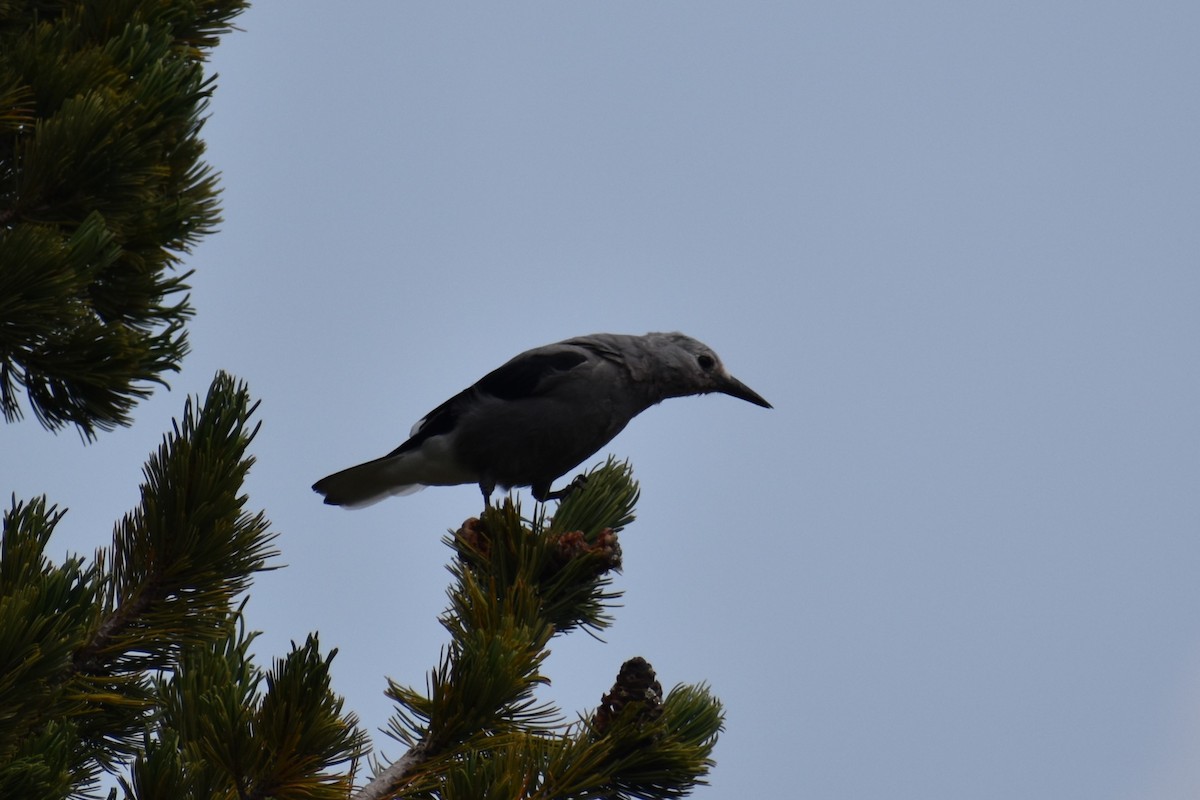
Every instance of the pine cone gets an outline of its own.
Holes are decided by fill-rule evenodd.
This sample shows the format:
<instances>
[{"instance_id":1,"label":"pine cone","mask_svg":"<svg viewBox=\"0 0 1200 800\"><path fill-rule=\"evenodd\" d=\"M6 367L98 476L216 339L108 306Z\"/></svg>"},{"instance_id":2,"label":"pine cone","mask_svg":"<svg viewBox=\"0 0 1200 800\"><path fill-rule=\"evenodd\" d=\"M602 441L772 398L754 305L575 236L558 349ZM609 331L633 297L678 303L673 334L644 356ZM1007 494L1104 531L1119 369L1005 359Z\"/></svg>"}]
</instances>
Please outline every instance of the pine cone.
<instances>
[{"instance_id":1,"label":"pine cone","mask_svg":"<svg viewBox=\"0 0 1200 800\"><path fill-rule=\"evenodd\" d=\"M597 733L602 736L606 734L613 723L630 703L638 704L636 719L639 725L654 721L662 715L663 692L652 666L644 658L636 657L624 663L610 692L604 695L593 717L593 724Z\"/></svg>"},{"instance_id":2,"label":"pine cone","mask_svg":"<svg viewBox=\"0 0 1200 800\"><path fill-rule=\"evenodd\" d=\"M612 570L620 570L622 565L622 555L616 532L606 529L597 536L595 543L589 544L582 531L574 531L559 535L555 543L557 559L561 566L574 558L591 557L596 561L596 575L602 575Z\"/></svg>"},{"instance_id":3,"label":"pine cone","mask_svg":"<svg viewBox=\"0 0 1200 800\"><path fill-rule=\"evenodd\" d=\"M490 537L485 525L480 519L472 517L467 519L456 533L457 538L470 550L476 552L485 557L489 554L490 546ZM459 554L461 559L464 555L460 549Z\"/></svg>"},{"instance_id":4,"label":"pine cone","mask_svg":"<svg viewBox=\"0 0 1200 800\"><path fill-rule=\"evenodd\" d=\"M603 556L606 567L605 571L613 570L620 571L622 567L622 551L618 539L617 533L610 528L605 528L598 536L593 546L593 551Z\"/></svg>"}]
</instances>

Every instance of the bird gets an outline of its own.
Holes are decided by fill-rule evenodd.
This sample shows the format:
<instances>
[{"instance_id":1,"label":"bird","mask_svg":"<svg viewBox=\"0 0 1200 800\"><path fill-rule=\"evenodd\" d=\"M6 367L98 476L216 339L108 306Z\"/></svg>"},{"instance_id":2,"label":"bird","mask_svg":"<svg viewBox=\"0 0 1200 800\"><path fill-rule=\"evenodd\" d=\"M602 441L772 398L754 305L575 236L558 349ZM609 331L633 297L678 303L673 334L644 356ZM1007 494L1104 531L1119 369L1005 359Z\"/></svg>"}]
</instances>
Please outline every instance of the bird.
<instances>
[{"instance_id":1,"label":"bird","mask_svg":"<svg viewBox=\"0 0 1200 800\"><path fill-rule=\"evenodd\" d=\"M551 485L606 445L639 413L669 398L720 392L769 409L773 406L727 371L713 349L679 332L657 332L640 335L601 333L572 338L524 351L428 413L412 427L409 439L387 455L328 475L312 485L328 505L362 508L390 496L408 494L425 487L477 483L487 505L495 488L529 487L538 502L559 499L581 484L582 476L563 489L552 492Z\"/></svg>"}]
</instances>

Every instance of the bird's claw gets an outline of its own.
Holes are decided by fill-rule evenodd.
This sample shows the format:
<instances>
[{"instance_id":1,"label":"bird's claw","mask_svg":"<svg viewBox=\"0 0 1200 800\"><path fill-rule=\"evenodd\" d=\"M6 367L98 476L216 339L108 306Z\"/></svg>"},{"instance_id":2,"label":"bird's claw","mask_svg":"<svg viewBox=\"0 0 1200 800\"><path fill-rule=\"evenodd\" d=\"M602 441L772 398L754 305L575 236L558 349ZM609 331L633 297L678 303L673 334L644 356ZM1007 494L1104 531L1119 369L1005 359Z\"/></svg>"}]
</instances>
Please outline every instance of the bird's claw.
<instances>
[{"instance_id":1,"label":"bird's claw","mask_svg":"<svg viewBox=\"0 0 1200 800\"><path fill-rule=\"evenodd\" d=\"M569 483L561 489L546 493L544 497L540 498L543 502L551 500L562 500L574 491L581 489L586 485L589 477L585 474L579 474Z\"/></svg>"}]
</instances>

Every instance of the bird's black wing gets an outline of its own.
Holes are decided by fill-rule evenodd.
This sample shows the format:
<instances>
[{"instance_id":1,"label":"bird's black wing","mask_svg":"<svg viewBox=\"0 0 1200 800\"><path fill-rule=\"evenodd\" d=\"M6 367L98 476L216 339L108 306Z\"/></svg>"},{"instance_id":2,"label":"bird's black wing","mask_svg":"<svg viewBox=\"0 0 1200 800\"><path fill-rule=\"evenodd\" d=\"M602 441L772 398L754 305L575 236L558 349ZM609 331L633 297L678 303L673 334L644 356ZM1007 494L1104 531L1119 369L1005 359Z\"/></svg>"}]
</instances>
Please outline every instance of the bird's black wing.
<instances>
[{"instance_id":1,"label":"bird's black wing","mask_svg":"<svg viewBox=\"0 0 1200 800\"><path fill-rule=\"evenodd\" d=\"M472 386L451 398L427 414L413 436L389 455L396 455L416 447L430 437L447 433L455 427L463 409L481 394L510 401L537 396L551 378L569 371L587 360L587 354L577 349L560 349L548 350L538 349L518 356L486 375Z\"/></svg>"},{"instance_id":2,"label":"bird's black wing","mask_svg":"<svg viewBox=\"0 0 1200 800\"><path fill-rule=\"evenodd\" d=\"M514 359L483 377L473 388L481 392L500 399L515 400L536 395L549 378L569 371L585 361L588 357L579 350L563 350L548 352L532 352Z\"/></svg>"}]
</instances>

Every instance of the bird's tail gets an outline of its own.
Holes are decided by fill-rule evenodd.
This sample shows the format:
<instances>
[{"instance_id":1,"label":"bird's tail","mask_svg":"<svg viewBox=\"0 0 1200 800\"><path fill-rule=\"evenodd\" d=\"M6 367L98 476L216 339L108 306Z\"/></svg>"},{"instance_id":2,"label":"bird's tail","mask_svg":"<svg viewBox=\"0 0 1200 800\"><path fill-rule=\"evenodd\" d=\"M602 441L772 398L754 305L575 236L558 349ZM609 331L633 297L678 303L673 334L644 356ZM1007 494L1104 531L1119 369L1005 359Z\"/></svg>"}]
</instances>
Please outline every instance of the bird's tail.
<instances>
[{"instance_id":1,"label":"bird's tail","mask_svg":"<svg viewBox=\"0 0 1200 800\"><path fill-rule=\"evenodd\" d=\"M398 482L405 479L397 475L400 460L395 457L384 457L348 468L323 478L315 483L312 488L323 496L326 504L350 508L359 508L371 505L390 496L410 494L425 488L423 484Z\"/></svg>"}]
</instances>

